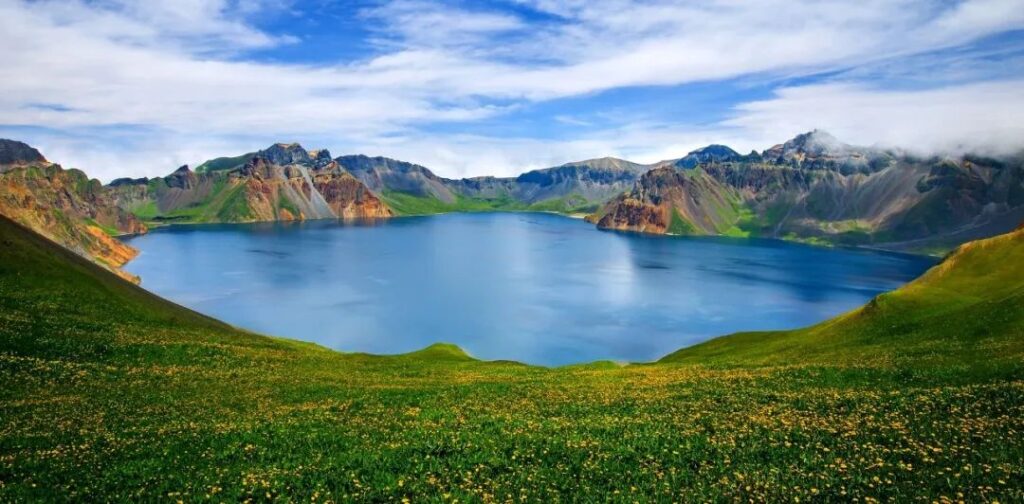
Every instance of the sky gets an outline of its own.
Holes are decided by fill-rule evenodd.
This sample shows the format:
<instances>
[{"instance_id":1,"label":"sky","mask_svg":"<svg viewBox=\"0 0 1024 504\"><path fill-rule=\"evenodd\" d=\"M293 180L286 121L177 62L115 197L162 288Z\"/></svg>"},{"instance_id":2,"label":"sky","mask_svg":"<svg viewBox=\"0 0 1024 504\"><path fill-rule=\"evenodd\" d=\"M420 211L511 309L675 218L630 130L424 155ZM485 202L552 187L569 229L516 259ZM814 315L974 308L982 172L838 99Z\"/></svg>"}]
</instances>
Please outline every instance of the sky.
<instances>
[{"instance_id":1,"label":"sky","mask_svg":"<svg viewBox=\"0 0 1024 504\"><path fill-rule=\"evenodd\" d=\"M849 143L899 148L922 154L1007 153L1024 150L1024 0L702 0L506 0L486 2L415 0L0 0L0 136L30 142L52 161L79 168L100 179L165 175L182 165L258 150L276 142L298 142L308 148L328 148L334 154L382 155L426 165L442 176L508 175L582 159L613 156L644 163L676 158L709 143L724 143L742 152L765 149L811 129L822 129Z\"/></svg>"}]
</instances>

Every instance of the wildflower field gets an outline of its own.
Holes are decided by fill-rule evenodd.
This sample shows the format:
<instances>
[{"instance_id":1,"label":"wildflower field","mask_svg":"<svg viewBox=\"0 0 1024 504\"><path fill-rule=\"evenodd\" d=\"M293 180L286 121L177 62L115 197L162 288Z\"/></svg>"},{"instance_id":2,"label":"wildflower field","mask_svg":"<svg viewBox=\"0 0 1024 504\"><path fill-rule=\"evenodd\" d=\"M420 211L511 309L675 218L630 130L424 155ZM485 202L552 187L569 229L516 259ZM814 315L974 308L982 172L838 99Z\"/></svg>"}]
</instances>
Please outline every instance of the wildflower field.
<instances>
[{"instance_id":1,"label":"wildflower field","mask_svg":"<svg viewBox=\"0 0 1024 504\"><path fill-rule=\"evenodd\" d=\"M775 501L1024 502L1024 270L1024 237L1019 233L969 246L909 287L882 297L860 311L803 331L732 336L673 354L659 363L625 366L603 363L554 369L474 360L454 346L436 345L412 354L387 357L340 353L309 344L245 333L154 297L5 220L0 224L0 502L88 500L115 501L271 501L502 502L611 501L630 502Z\"/></svg>"}]
</instances>

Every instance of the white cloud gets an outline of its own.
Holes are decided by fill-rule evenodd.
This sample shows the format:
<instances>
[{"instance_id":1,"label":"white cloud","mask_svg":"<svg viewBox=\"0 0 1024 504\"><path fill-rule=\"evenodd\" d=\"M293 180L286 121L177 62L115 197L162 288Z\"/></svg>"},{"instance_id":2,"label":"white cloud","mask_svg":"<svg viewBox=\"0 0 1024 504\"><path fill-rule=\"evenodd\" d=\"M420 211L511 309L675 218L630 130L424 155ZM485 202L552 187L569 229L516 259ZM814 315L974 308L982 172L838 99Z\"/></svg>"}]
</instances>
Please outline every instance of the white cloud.
<instances>
[{"instance_id":1,"label":"white cloud","mask_svg":"<svg viewBox=\"0 0 1024 504\"><path fill-rule=\"evenodd\" d=\"M362 11L362 17L368 20L369 29L374 30L378 33L377 41L390 49L396 46L417 48L430 47L463 46L484 42L487 36L526 28L525 23L516 16L505 14L454 8L431 2L416 0L396 0Z\"/></svg>"},{"instance_id":2,"label":"white cloud","mask_svg":"<svg viewBox=\"0 0 1024 504\"><path fill-rule=\"evenodd\" d=\"M626 86L669 85L753 75L790 75L842 68L899 54L913 54L961 44L991 34L1024 27L1024 0L968 0L951 5L943 0L867 0L856 3L832 0L711 0L685 4L658 0L522 1L523 5L551 15L541 22L483 7L465 8L422 0L398 0L361 12L362 19L375 24L376 55L317 66L246 60L249 51L293 43L301 33L266 33L247 21L266 9L288 10L287 0L97 0L0 0L0 41L6 61L0 68L0 125L46 127L50 133L34 135L54 148L47 155L105 178L163 174L179 163L242 152L282 138L347 150L364 149L436 166L446 176L504 173L586 157L621 155L647 161L676 156L701 142L734 142L737 148L764 148L760 141L776 141L805 128L824 127L855 140L890 132L889 140L922 140L902 132L911 121L889 117L889 131L872 123L889 108L940 122L967 116L969 126L934 131L933 144L953 145L958 135L989 134L993 141L1019 141L1013 124L986 127L980 115L996 106L992 88L965 86L951 90L893 93L848 84L785 89L774 99L745 106L728 125L698 125L610 122L606 129L569 141L434 134L431 125L444 121L469 122L498 115L531 102L578 96ZM144 141L80 141L75 132L99 127L136 128L152 136ZM1020 94L1000 88L1011 103L998 110L1018 110ZM837 100L859 100L859 110L845 110ZM961 108L941 103L931 109L932 100L961 100Z\"/></svg>"},{"instance_id":3,"label":"white cloud","mask_svg":"<svg viewBox=\"0 0 1024 504\"><path fill-rule=\"evenodd\" d=\"M911 91L887 91L854 84L824 84L781 89L772 99L744 104L737 111L737 116L724 124L745 131L752 137L785 139L787 135L820 127L849 143L905 148L920 153L944 152L954 154L969 151L1002 154L1017 152L1024 148L1024 96L1024 80L1004 81L950 86L938 89Z\"/></svg>"},{"instance_id":4,"label":"white cloud","mask_svg":"<svg viewBox=\"0 0 1024 504\"><path fill-rule=\"evenodd\" d=\"M45 14L54 25L65 29L87 32L91 37L104 38L124 44L153 47L180 46L185 49L200 52L218 52L265 47L293 41L291 36L272 36L249 26L240 19L257 8L255 3L232 4L226 0L149 0L142 2L130 0L106 0L88 3L81 0L43 0L33 4L31 10Z\"/></svg>"}]
</instances>

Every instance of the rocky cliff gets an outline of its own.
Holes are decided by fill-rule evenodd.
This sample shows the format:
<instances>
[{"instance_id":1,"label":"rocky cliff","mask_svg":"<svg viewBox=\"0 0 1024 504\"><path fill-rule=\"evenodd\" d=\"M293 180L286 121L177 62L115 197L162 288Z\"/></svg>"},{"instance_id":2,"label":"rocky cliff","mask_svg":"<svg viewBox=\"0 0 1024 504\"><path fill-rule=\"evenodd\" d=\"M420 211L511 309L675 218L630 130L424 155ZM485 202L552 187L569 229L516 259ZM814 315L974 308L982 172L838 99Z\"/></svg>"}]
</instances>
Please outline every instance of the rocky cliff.
<instances>
[{"instance_id":1,"label":"rocky cliff","mask_svg":"<svg viewBox=\"0 0 1024 504\"><path fill-rule=\"evenodd\" d=\"M846 145L825 133L816 130L769 149L745 156L733 155L714 145L717 155L671 161L641 178L631 190L608 203L590 218L603 228L659 233L716 234L775 237L836 244L865 245L897 250L942 251L969 240L1006 232L1024 218L1024 157L997 160L973 156L954 158L919 158L895 151Z\"/></svg>"},{"instance_id":2,"label":"rocky cliff","mask_svg":"<svg viewBox=\"0 0 1024 504\"><path fill-rule=\"evenodd\" d=\"M80 170L64 169L59 165L46 161L38 151L20 142L0 140L0 149L3 153L0 165L0 214L5 216L90 259L128 278L132 278L118 269L137 254L136 250L116 239L114 235L143 233L148 229L139 219L118 207L114 200L98 180L91 180Z\"/></svg>"},{"instance_id":3,"label":"rocky cliff","mask_svg":"<svg viewBox=\"0 0 1024 504\"><path fill-rule=\"evenodd\" d=\"M193 172L185 165L166 177L151 179L117 179L108 187L121 207L145 219L160 222L248 222L342 218L386 218L392 215L390 209L365 186L331 159L328 150L307 151L297 144L275 144L250 156L242 165L230 166L237 158L221 158L204 164L203 172Z\"/></svg>"}]
</instances>

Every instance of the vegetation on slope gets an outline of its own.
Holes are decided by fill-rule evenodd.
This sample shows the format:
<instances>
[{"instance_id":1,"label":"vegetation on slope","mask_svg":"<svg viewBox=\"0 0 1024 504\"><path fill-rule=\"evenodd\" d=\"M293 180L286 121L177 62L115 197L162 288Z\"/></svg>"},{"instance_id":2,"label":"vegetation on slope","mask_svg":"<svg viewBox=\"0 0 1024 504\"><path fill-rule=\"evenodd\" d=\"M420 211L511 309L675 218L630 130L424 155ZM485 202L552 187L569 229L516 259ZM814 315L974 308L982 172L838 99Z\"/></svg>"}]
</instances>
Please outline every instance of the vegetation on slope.
<instances>
[{"instance_id":1,"label":"vegetation on slope","mask_svg":"<svg viewBox=\"0 0 1024 504\"><path fill-rule=\"evenodd\" d=\"M394 211L399 215L427 215L457 212L488 212L501 211L550 212L568 214L587 213L596 210L596 205L581 197L572 195L545 200L530 204L521 202L507 195L491 198L478 198L454 194L452 202L447 202L432 196L417 195L405 192L384 190L380 197Z\"/></svg>"},{"instance_id":2,"label":"vegetation on slope","mask_svg":"<svg viewBox=\"0 0 1024 504\"><path fill-rule=\"evenodd\" d=\"M715 339L665 357L662 362L781 365L794 362L828 364L839 363L946 368L952 372L971 371L1016 370L1024 365L1024 228L1008 234L963 245L919 279L893 292L881 295L867 305L848 314L800 331L745 333Z\"/></svg>"},{"instance_id":3,"label":"vegetation on slope","mask_svg":"<svg viewBox=\"0 0 1024 504\"><path fill-rule=\"evenodd\" d=\"M399 215L427 215L454 212L479 212L509 210L521 210L523 207L510 198L500 198L492 199L472 198L456 195L451 203L431 196L422 196L405 192L384 190L381 194L381 199L394 211Z\"/></svg>"},{"instance_id":4,"label":"vegetation on slope","mask_svg":"<svg viewBox=\"0 0 1024 504\"><path fill-rule=\"evenodd\" d=\"M216 171L230 170L238 168L242 166L250 159L258 153L252 152L237 156L229 157L220 157L206 161L196 167L195 172L200 173Z\"/></svg>"},{"instance_id":5,"label":"vegetation on slope","mask_svg":"<svg viewBox=\"0 0 1024 504\"><path fill-rule=\"evenodd\" d=\"M1019 501L1024 498L1024 450L1018 438L1024 427L1024 381L1010 368L970 374L924 364L908 375L895 361L854 366L790 361L780 366L716 368L698 365L592 366L553 369L476 361L451 345L437 345L417 353L391 357L338 353L313 345L244 333L159 299L6 220L0 219L0 416L0 501L81 500L126 501L288 500L303 501L539 501L578 500L643 501L914 500ZM1019 270L1000 270L1004 263L983 257L1018 257L1000 242L976 249L978 259L947 264L950 287L981 295L981 287L955 271L966 263L980 279L1020 280ZM987 360L1007 351L1001 343L961 358ZM958 335L941 329L930 334L936 343ZM1019 333L991 331L1004 339L1019 340Z\"/></svg>"}]
</instances>

